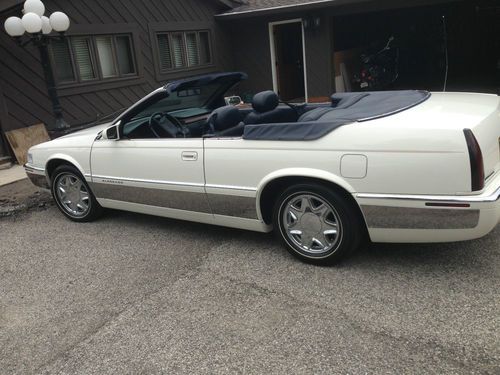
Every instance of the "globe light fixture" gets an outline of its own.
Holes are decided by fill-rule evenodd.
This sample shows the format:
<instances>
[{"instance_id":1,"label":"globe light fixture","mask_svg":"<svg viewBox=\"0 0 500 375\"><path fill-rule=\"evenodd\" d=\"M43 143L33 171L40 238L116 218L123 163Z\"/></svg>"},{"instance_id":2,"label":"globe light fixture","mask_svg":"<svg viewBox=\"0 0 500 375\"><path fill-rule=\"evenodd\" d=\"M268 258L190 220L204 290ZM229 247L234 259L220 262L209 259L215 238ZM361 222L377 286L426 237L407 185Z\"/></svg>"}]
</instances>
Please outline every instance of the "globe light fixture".
<instances>
[{"instance_id":1,"label":"globe light fixture","mask_svg":"<svg viewBox=\"0 0 500 375\"><path fill-rule=\"evenodd\" d=\"M24 8L23 11L25 14L28 13L34 13L41 17L42 16L44 15L45 11L45 7L42 1L40 0L26 0L24 4Z\"/></svg>"},{"instance_id":2,"label":"globe light fixture","mask_svg":"<svg viewBox=\"0 0 500 375\"><path fill-rule=\"evenodd\" d=\"M4 28L7 34L15 39L18 45L22 47L32 44L38 48L46 82L48 95L51 101L55 124L49 127L59 131L64 131L69 128L63 117L62 109L59 99L50 58L49 45L53 39L62 40L70 25L69 17L65 13L58 11L54 12L48 17L44 16L45 10L45 6L41 0L26 0L22 11L24 15L21 18L17 17L9 17L4 23ZM60 35L50 35L54 29Z\"/></svg>"},{"instance_id":3,"label":"globe light fixture","mask_svg":"<svg viewBox=\"0 0 500 375\"><path fill-rule=\"evenodd\" d=\"M45 35L47 35L51 33L52 29L49 18L45 16L43 16L41 17L42 23L42 33Z\"/></svg>"},{"instance_id":4,"label":"globe light fixture","mask_svg":"<svg viewBox=\"0 0 500 375\"><path fill-rule=\"evenodd\" d=\"M58 32L63 32L67 31L70 25L70 21L68 16L65 13L61 12L55 12L50 15L50 23L53 29Z\"/></svg>"},{"instance_id":5,"label":"globe light fixture","mask_svg":"<svg viewBox=\"0 0 500 375\"><path fill-rule=\"evenodd\" d=\"M36 13L30 12L25 14L22 18L22 24L25 30L29 33L35 34L40 32L42 28L42 21L40 17Z\"/></svg>"},{"instance_id":6,"label":"globe light fixture","mask_svg":"<svg viewBox=\"0 0 500 375\"><path fill-rule=\"evenodd\" d=\"M12 37L18 37L22 36L25 32L24 25L23 27L22 20L18 17L13 17L15 16L7 18L7 19L4 24L4 27L8 35Z\"/></svg>"}]
</instances>

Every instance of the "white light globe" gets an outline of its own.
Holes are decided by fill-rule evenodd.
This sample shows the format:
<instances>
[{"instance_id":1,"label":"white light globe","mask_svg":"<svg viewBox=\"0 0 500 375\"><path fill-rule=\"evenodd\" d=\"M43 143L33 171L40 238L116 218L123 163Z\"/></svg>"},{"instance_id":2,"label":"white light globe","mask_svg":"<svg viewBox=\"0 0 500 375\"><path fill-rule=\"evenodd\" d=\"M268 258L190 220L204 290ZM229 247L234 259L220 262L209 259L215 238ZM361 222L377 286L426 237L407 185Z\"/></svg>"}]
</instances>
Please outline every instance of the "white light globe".
<instances>
[{"instance_id":1,"label":"white light globe","mask_svg":"<svg viewBox=\"0 0 500 375\"><path fill-rule=\"evenodd\" d=\"M43 16L43 15L45 11L45 7L42 1L40 0L26 0L24 4L24 13L31 13L31 12L36 14L39 16Z\"/></svg>"},{"instance_id":2,"label":"white light globe","mask_svg":"<svg viewBox=\"0 0 500 375\"><path fill-rule=\"evenodd\" d=\"M31 13L26 13L22 18L22 24L25 30L29 33L38 33L41 31L42 27L42 21L40 17L36 13L30 12Z\"/></svg>"},{"instance_id":3,"label":"white light globe","mask_svg":"<svg viewBox=\"0 0 500 375\"><path fill-rule=\"evenodd\" d=\"M55 12L50 15L50 23L53 29L54 30L58 32L64 32L68 30L70 23L70 21L68 17L65 13L61 12Z\"/></svg>"},{"instance_id":4,"label":"white light globe","mask_svg":"<svg viewBox=\"0 0 500 375\"><path fill-rule=\"evenodd\" d=\"M18 37L23 35L25 31L24 27L20 18L18 17L8 17L4 24L5 31L12 37Z\"/></svg>"},{"instance_id":5,"label":"white light globe","mask_svg":"<svg viewBox=\"0 0 500 375\"><path fill-rule=\"evenodd\" d=\"M45 16L43 16L41 17L42 23L42 33L46 35L51 33L52 29L49 18Z\"/></svg>"}]
</instances>

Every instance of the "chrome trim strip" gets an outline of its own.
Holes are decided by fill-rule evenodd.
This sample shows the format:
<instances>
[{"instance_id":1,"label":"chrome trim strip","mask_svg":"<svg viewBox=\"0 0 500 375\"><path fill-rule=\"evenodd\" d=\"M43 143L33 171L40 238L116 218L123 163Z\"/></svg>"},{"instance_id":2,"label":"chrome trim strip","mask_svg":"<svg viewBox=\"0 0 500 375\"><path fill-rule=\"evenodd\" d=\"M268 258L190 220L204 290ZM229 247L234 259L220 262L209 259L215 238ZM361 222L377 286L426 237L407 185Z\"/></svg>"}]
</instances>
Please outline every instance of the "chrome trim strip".
<instances>
[{"instance_id":1,"label":"chrome trim strip","mask_svg":"<svg viewBox=\"0 0 500 375\"><path fill-rule=\"evenodd\" d=\"M225 189L234 190L253 191L257 191L257 188L239 186L225 185L205 184L206 188Z\"/></svg>"},{"instance_id":2,"label":"chrome trim strip","mask_svg":"<svg viewBox=\"0 0 500 375\"><path fill-rule=\"evenodd\" d=\"M45 169L43 168L41 168L29 165L27 162L26 164L24 164L25 171L27 169L28 169L32 171L43 172L44 175L45 173Z\"/></svg>"},{"instance_id":3,"label":"chrome trim strip","mask_svg":"<svg viewBox=\"0 0 500 375\"><path fill-rule=\"evenodd\" d=\"M32 173L28 168L25 169L27 177L29 178L33 185L34 185L41 188L50 190L50 186L46 176L45 175L45 174L36 173Z\"/></svg>"},{"instance_id":4,"label":"chrome trim strip","mask_svg":"<svg viewBox=\"0 0 500 375\"><path fill-rule=\"evenodd\" d=\"M89 184L96 198L101 199L108 199L130 203L134 203L158 207L177 209L188 211L207 213L212 214L205 192L189 192L181 191L138 187L134 186L119 185L91 182Z\"/></svg>"},{"instance_id":5,"label":"chrome trim strip","mask_svg":"<svg viewBox=\"0 0 500 375\"><path fill-rule=\"evenodd\" d=\"M381 228L382 229L470 229L478 226L480 215L480 210L460 209L441 209L381 206L361 205L361 209L369 229Z\"/></svg>"},{"instance_id":6,"label":"chrome trim strip","mask_svg":"<svg viewBox=\"0 0 500 375\"><path fill-rule=\"evenodd\" d=\"M210 206L214 215L219 215L251 219L258 219L257 213L256 198L230 195L216 194L207 194Z\"/></svg>"},{"instance_id":7,"label":"chrome trim strip","mask_svg":"<svg viewBox=\"0 0 500 375\"><path fill-rule=\"evenodd\" d=\"M180 182L159 180L144 179L128 178L109 176L99 175L88 175L93 178L100 179L112 180L128 182L147 183L152 183L165 185L178 186L202 187L218 189L240 190L245 191L257 191L256 188L240 186L207 184L199 183Z\"/></svg>"},{"instance_id":8,"label":"chrome trim strip","mask_svg":"<svg viewBox=\"0 0 500 375\"><path fill-rule=\"evenodd\" d=\"M148 183L152 183L165 185L178 186L204 187L204 184L200 183L193 183L183 182L183 183L171 181L154 180L146 179L124 178L120 177L108 176L96 175L92 175L92 178L112 180L122 181L127 182Z\"/></svg>"},{"instance_id":9,"label":"chrome trim strip","mask_svg":"<svg viewBox=\"0 0 500 375\"><path fill-rule=\"evenodd\" d=\"M234 217L258 220L256 202L256 197L251 197L217 194L207 194L204 192L188 192L176 190L170 190L154 188L147 188L127 185L90 182L89 184L93 192L98 199L105 199L165 208L175 209L192 212L205 213Z\"/></svg>"},{"instance_id":10,"label":"chrome trim strip","mask_svg":"<svg viewBox=\"0 0 500 375\"><path fill-rule=\"evenodd\" d=\"M417 201L434 202L451 203L455 202L466 203L491 203L500 200L500 187L498 187L495 192L489 195L465 196L466 195L456 196L423 195L410 195L388 194L383 194L361 193L355 194L356 198L365 199L377 199L400 200Z\"/></svg>"}]
</instances>

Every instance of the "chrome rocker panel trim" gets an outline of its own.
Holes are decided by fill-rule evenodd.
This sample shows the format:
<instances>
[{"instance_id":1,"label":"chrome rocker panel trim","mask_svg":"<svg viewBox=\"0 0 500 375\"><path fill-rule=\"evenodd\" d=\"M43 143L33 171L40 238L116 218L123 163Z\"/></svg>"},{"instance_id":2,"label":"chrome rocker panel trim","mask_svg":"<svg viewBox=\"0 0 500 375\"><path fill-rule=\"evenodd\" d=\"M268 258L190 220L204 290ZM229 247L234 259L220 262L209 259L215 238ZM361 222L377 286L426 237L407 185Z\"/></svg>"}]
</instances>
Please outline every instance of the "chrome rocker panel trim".
<instances>
[{"instance_id":1,"label":"chrome rocker panel trim","mask_svg":"<svg viewBox=\"0 0 500 375\"><path fill-rule=\"evenodd\" d=\"M360 207L366 222L370 237L373 242L413 242L417 243L432 242L452 242L480 238L492 231L500 221L500 174L498 174L480 195L458 195L454 196L399 194L379 194L365 193L353 194Z\"/></svg>"},{"instance_id":2,"label":"chrome rocker panel trim","mask_svg":"<svg viewBox=\"0 0 500 375\"><path fill-rule=\"evenodd\" d=\"M369 205L362 205L361 208L368 228L415 229L461 229L474 228L478 226L480 215L480 210L452 209L439 209L383 206Z\"/></svg>"},{"instance_id":3,"label":"chrome rocker panel trim","mask_svg":"<svg viewBox=\"0 0 500 375\"><path fill-rule=\"evenodd\" d=\"M45 169L32 166L26 163L24 166L25 172L28 177L33 184L38 187L45 189L50 190L50 185L48 180L45 174Z\"/></svg>"}]
</instances>

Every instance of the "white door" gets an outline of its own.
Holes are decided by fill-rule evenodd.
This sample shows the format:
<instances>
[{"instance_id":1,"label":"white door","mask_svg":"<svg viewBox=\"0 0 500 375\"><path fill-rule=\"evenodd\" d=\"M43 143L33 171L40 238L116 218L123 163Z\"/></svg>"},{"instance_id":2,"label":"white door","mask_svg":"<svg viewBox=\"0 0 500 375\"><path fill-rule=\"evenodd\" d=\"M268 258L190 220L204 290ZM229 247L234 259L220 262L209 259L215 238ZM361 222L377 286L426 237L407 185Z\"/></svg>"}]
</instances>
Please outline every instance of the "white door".
<instances>
[{"instance_id":1,"label":"white door","mask_svg":"<svg viewBox=\"0 0 500 375\"><path fill-rule=\"evenodd\" d=\"M94 142L91 155L92 190L102 205L109 207L129 209L140 208L135 210L141 212L147 212L147 206L164 208L179 211L211 213L207 200L204 188L203 153L203 140L199 138L188 139L180 138L168 138L166 139L138 139L98 140ZM181 212L177 216L173 210L170 215L164 216L182 217ZM123 202L121 207L118 202Z\"/></svg>"}]
</instances>

